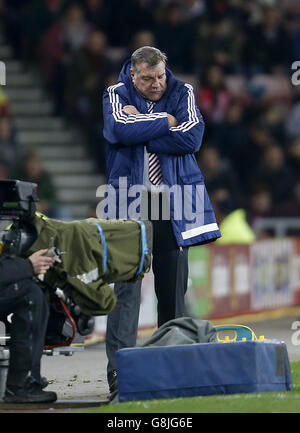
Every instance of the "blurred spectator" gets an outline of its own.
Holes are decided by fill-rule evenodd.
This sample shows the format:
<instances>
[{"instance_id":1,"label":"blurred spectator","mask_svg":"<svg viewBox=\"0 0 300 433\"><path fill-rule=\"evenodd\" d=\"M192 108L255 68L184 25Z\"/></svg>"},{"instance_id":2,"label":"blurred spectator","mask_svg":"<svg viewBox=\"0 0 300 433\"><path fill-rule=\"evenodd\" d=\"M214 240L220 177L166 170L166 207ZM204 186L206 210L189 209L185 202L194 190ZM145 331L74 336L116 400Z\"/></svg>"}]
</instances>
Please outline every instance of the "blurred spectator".
<instances>
[{"instance_id":1,"label":"blurred spectator","mask_svg":"<svg viewBox=\"0 0 300 433\"><path fill-rule=\"evenodd\" d=\"M300 211L300 182L299 177L297 181L294 185L289 199L288 199L278 206L274 205L274 211L273 213L274 217L285 218L296 218L300 223L300 217L299 219ZM294 227L288 229L286 234L289 236L300 236L300 227Z\"/></svg>"},{"instance_id":2,"label":"blurred spectator","mask_svg":"<svg viewBox=\"0 0 300 433\"><path fill-rule=\"evenodd\" d=\"M22 52L25 62L30 64L36 61L39 53L38 50L40 38L49 28L62 18L63 12L67 5L67 0L33 0L31 7L25 4L22 20L20 24L21 38L20 43L22 47Z\"/></svg>"},{"instance_id":3,"label":"blurred spectator","mask_svg":"<svg viewBox=\"0 0 300 433\"><path fill-rule=\"evenodd\" d=\"M206 187L210 195L215 191L224 189L229 191L232 198L232 206L235 207L239 202L240 190L239 181L233 169L230 165L220 158L218 150L214 147L205 145L207 146L200 150L197 156L199 166L205 178Z\"/></svg>"},{"instance_id":4,"label":"blurred spectator","mask_svg":"<svg viewBox=\"0 0 300 433\"><path fill-rule=\"evenodd\" d=\"M38 184L38 193L39 201L37 204L37 210L52 218L64 219L65 215L63 209L58 204L56 189L51 174L42 168L39 153L34 151L25 155L17 171L13 174L13 178Z\"/></svg>"},{"instance_id":5,"label":"blurred spectator","mask_svg":"<svg viewBox=\"0 0 300 433\"><path fill-rule=\"evenodd\" d=\"M9 179L12 176L10 176L7 168L7 164L5 160L0 159L0 179L3 180Z\"/></svg>"},{"instance_id":6,"label":"blurred spectator","mask_svg":"<svg viewBox=\"0 0 300 433\"><path fill-rule=\"evenodd\" d=\"M99 202L95 202L91 204L88 209L87 212L86 218L98 218L97 215L96 210L98 203Z\"/></svg>"},{"instance_id":7,"label":"blurred spectator","mask_svg":"<svg viewBox=\"0 0 300 433\"><path fill-rule=\"evenodd\" d=\"M10 118L6 116L4 117L0 117L0 151L1 159L6 165L9 171L16 168L19 162L20 155L15 133L12 127Z\"/></svg>"},{"instance_id":8,"label":"blurred spectator","mask_svg":"<svg viewBox=\"0 0 300 433\"><path fill-rule=\"evenodd\" d=\"M254 170L250 179L250 184L260 183L266 186L271 193L273 202L278 205L288 198L294 184L295 179L286 163L283 151L278 145L270 145L265 150L261 161L256 170Z\"/></svg>"},{"instance_id":9,"label":"blurred spectator","mask_svg":"<svg viewBox=\"0 0 300 433\"><path fill-rule=\"evenodd\" d=\"M193 70L192 55L193 27L184 14L184 10L183 6L175 2L171 2L159 10L156 27L154 32L157 45L161 51L168 53L168 66L176 73L187 73Z\"/></svg>"},{"instance_id":10,"label":"blurred spectator","mask_svg":"<svg viewBox=\"0 0 300 433\"><path fill-rule=\"evenodd\" d=\"M99 131L102 130L102 105L99 101L105 87L106 79L110 72L111 68L110 62L106 54L106 37L104 33L100 31L93 31L89 35L83 47L74 53L66 69L67 84L66 87L66 111L68 116L72 119L79 120L87 135L91 152L96 159L98 163L99 170L103 172L105 166L104 157L104 146L99 146Z\"/></svg>"},{"instance_id":11,"label":"blurred spectator","mask_svg":"<svg viewBox=\"0 0 300 433\"><path fill-rule=\"evenodd\" d=\"M258 114L258 117L252 115L250 111L247 111L247 115L249 120L247 124L248 137L248 141L243 145L243 151L239 155L241 158L239 162L239 172L241 177L242 183L246 189L256 177L252 175L256 170L261 161L264 152L267 147L273 145L274 141L271 135L266 126L262 125L261 118L261 114Z\"/></svg>"},{"instance_id":12,"label":"blurred spectator","mask_svg":"<svg viewBox=\"0 0 300 433\"><path fill-rule=\"evenodd\" d=\"M13 55L17 57L22 57L22 23L24 19L23 11L25 6L26 0L14 1L0 0L0 17L2 33L5 40L9 42L10 46L12 47Z\"/></svg>"},{"instance_id":13,"label":"blurred spectator","mask_svg":"<svg viewBox=\"0 0 300 433\"><path fill-rule=\"evenodd\" d=\"M1 87L0 88L0 116L7 116L9 112L9 101L5 93Z\"/></svg>"},{"instance_id":14,"label":"blurred spectator","mask_svg":"<svg viewBox=\"0 0 300 433\"><path fill-rule=\"evenodd\" d=\"M154 33L149 30L140 30L133 34L133 36L130 45L130 51L129 56L137 49L144 46L156 46Z\"/></svg>"},{"instance_id":15,"label":"blurred spectator","mask_svg":"<svg viewBox=\"0 0 300 433\"><path fill-rule=\"evenodd\" d=\"M109 61L106 55L106 37L104 33L100 31L93 31L88 36L82 48L75 52L70 59L66 68L66 96L68 108L67 113L73 117L75 116L86 120L85 126L90 127L92 122L99 118L99 99L104 89L105 80L110 71Z\"/></svg>"},{"instance_id":16,"label":"blurred spectator","mask_svg":"<svg viewBox=\"0 0 300 433\"><path fill-rule=\"evenodd\" d=\"M251 13L251 7L253 2L248 2L244 0L211 0L206 2L206 6L208 13L209 21L214 22L218 21L225 16L228 16L242 22L247 21Z\"/></svg>"},{"instance_id":17,"label":"blurred spectator","mask_svg":"<svg viewBox=\"0 0 300 433\"><path fill-rule=\"evenodd\" d=\"M300 135L300 86L295 86L294 89L293 105L291 107L290 111L287 116L286 118L285 125L285 129L286 133L289 138L299 137Z\"/></svg>"},{"instance_id":18,"label":"blurred spectator","mask_svg":"<svg viewBox=\"0 0 300 433\"><path fill-rule=\"evenodd\" d=\"M210 23L203 18L197 21L195 28L195 35L193 41L193 57L196 63L197 70L200 71L207 68L207 65L216 64L223 68L226 73L237 73L240 69L240 63L241 51L243 44L243 36L237 24L234 20L227 16L215 22Z\"/></svg>"},{"instance_id":19,"label":"blurred spectator","mask_svg":"<svg viewBox=\"0 0 300 433\"><path fill-rule=\"evenodd\" d=\"M285 139L284 120L286 116L287 110L284 105L276 104L269 104L262 113L261 120L262 125L267 129L271 136L275 141L279 143L283 143Z\"/></svg>"},{"instance_id":20,"label":"blurred spectator","mask_svg":"<svg viewBox=\"0 0 300 433\"><path fill-rule=\"evenodd\" d=\"M210 136L211 140L214 142L220 153L221 157L231 162L237 172L242 175L245 168L243 162L244 156L248 151L249 138L245 120L245 109L243 105L235 101L232 101L225 112L224 121L220 123L217 128L212 128Z\"/></svg>"},{"instance_id":21,"label":"blurred spectator","mask_svg":"<svg viewBox=\"0 0 300 433\"><path fill-rule=\"evenodd\" d=\"M232 197L232 194L230 190L224 186L219 186L221 187L217 187L211 191L210 192L210 200L216 216L216 221L220 224L226 214L230 213L234 208Z\"/></svg>"},{"instance_id":22,"label":"blurred spectator","mask_svg":"<svg viewBox=\"0 0 300 433\"><path fill-rule=\"evenodd\" d=\"M243 38L238 28L233 20L227 17L214 24L212 27L213 31L212 37L210 45L211 49L211 63L215 63L222 67L226 73L231 73L238 72L240 60Z\"/></svg>"},{"instance_id":23,"label":"blurred spectator","mask_svg":"<svg viewBox=\"0 0 300 433\"><path fill-rule=\"evenodd\" d=\"M201 87L199 92L196 96L197 103L207 123L208 122L219 123L223 121L225 113L230 101L229 93L225 86L224 75L223 71L221 67L217 65L211 65L207 70L204 81L201 83Z\"/></svg>"},{"instance_id":24,"label":"blurred spectator","mask_svg":"<svg viewBox=\"0 0 300 433\"><path fill-rule=\"evenodd\" d=\"M66 83L65 70L65 66L71 55L83 46L87 37L91 30L91 26L85 19L83 10L78 4L73 4L67 9L63 18L51 26L44 36L41 47L41 58L44 76L49 90L55 99L55 114L62 114L64 106L64 91Z\"/></svg>"},{"instance_id":25,"label":"blurred spectator","mask_svg":"<svg viewBox=\"0 0 300 433\"><path fill-rule=\"evenodd\" d=\"M247 196L246 205L247 218L250 225L253 229L255 226L255 222L257 218L272 217L273 203L271 191L266 187L258 183L253 185L252 189L249 195ZM257 239L262 239L270 237L273 233L266 230L262 230L258 233L256 233Z\"/></svg>"},{"instance_id":26,"label":"blurred spectator","mask_svg":"<svg viewBox=\"0 0 300 433\"><path fill-rule=\"evenodd\" d=\"M109 26L109 23L107 7L104 0L86 0L84 8L85 12L85 16L88 22L96 29L101 31L106 32Z\"/></svg>"},{"instance_id":27,"label":"blurred spectator","mask_svg":"<svg viewBox=\"0 0 300 433\"><path fill-rule=\"evenodd\" d=\"M277 6L265 6L263 9L262 21L257 24L248 26L245 33L246 39L245 47L243 52L244 56L243 61L251 74L257 72L272 72L272 70L275 66L282 65L289 67L292 59L292 46L290 38L283 24L284 15L284 11Z\"/></svg>"},{"instance_id":28,"label":"blurred spectator","mask_svg":"<svg viewBox=\"0 0 300 433\"><path fill-rule=\"evenodd\" d=\"M107 12L107 26L106 31L109 45L113 47L128 47L133 34L142 29L153 29L154 25L154 14L151 8L151 3L134 0L127 0L125 5L124 0L106 0L105 5Z\"/></svg>"},{"instance_id":29,"label":"blurred spectator","mask_svg":"<svg viewBox=\"0 0 300 433\"><path fill-rule=\"evenodd\" d=\"M295 19L295 28L292 35L292 40L293 46L292 44L293 50L293 60L299 60L300 58L300 31L299 20L298 23Z\"/></svg>"},{"instance_id":30,"label":"blurred spectator","mask_svg":"<svg viewBox=\"0 0 300 433\"><path fill-rule=\"evenodd\" d=\"M300 214L300 179L298 179L296 183L293 185L290 197L278 206L274 206L274 214L275 216L284 217L292 217L299 218ZM300 233L300 227L299 229L299 235Z\"/></svg>"},{"instance_id":31,"label":"blurred spectator","mask_svg":"<svg viewBox=\"0 0 300 433\"><path fill-rule=\"evenodd\" d=\"M198 18L204 15L206 8L206 2L203 0L182 0L181 3L183 4L186 18L190 20L193 20Z\"/></svg>"},{"instance_id":32,"label":"blurred spectator","mask_svg":"<svg viewBox=\"0 0 300 433\"><path fill-rule=\"evenodd\" d=\"M107 53L111 63L112 67L111 66L112 71L118 74L124 63L127 58L130 58L131 54L137 49L143 46L156 46L155 37L153 32L149 30L145 29L141 29L134 33L133 34L131 39L128 45L122 49L116 49L108 48Z\"/></svg>"},{"instance_id":33,"label":"blurred spectator","mask_svg":"<svg viewBox=\"0 0 300 433\"><path fill-rule=\"evenodd\" d=\"M294 175L297 180L300 178L300 137L297 137L290 142L287 148L286 157L287 155L287 164L290 168Z\"/></svg>"},{"instance_id":34,"label":"blurred spectator","mask_svg":"<svg viewBox=\"0 0 300 433\"><path fill-rule=\"evenodd\" d=\"M212 27L209 22L204 19L199 21L195 25L195 35L192 42L192 59L195 64L195 69L199 74L203 74L207 67L211 62L211 51L212 31Z\"/></svg>"}]
</instances>

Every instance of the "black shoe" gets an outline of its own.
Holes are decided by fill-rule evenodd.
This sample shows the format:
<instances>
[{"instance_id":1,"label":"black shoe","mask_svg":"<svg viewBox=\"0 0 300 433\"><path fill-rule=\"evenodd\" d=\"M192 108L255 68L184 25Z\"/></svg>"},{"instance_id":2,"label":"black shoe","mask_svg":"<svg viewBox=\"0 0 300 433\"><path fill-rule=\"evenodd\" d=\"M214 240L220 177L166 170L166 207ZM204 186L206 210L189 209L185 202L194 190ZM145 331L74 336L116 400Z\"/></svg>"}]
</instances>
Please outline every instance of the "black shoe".
<instances>
[{"instance_id":1,"label":"black shoe","mask_svg":"<svg viewBox=\"0 0 300 433\"><path fill-rule=\"evenodd\" d=\"M118 390L113 391L115 392L109 394L108 401L109 399L109 404L115 404L119 402Z\"/></svg>"},{"instance_id":2,"label":"black shoe","mask_svg":"<svg viewBox=\"0 0 300 433\"><path fill-rule=\"evenodd\" d=\"M31 376L27 378L25 385L26 389L28 386L29 388L31 384L35 384L35 386L39 386L41 390L47 387L49 384L48 380L44 377L42 377L41 376L40 381L38 381L32 377Z\"/></svg>"},{"instance_id":3,"label":"black shoe","mask_svg":"<svg viewBox=\"0 0 300 433\"><path fill-rule=\"evenodd\" d=\"M41 385L36 382L22 388L13 390L9 388L6 388L6 392L3 400L6 403L47 403L56 401L57 397L56 393L52 391L44 391L41 389Z\"/></svg>"},{"instance_id":4,"label":"black shoe","mask_svg":"<svg viewBox=\"0 0 300 433\"><path fill-rule=\"evenodd\" d=\"M117 371L115 370L112 371L108 373L108 378L109 392L111 393L117 390Z\"/></svg>"},{"instance_id":5,"label":"black shoe","mask_svg":"<svg viewBox=\"0 0 300 433\"><path fill-rule=\"evenodd\" d=\"M110 393L108 398L110 402L111 401L112 401L118 392L117 376L117 372L116 370L112 370L114 371L108 373L108 377L109 393Z\"/></svg>"}]
</instances>

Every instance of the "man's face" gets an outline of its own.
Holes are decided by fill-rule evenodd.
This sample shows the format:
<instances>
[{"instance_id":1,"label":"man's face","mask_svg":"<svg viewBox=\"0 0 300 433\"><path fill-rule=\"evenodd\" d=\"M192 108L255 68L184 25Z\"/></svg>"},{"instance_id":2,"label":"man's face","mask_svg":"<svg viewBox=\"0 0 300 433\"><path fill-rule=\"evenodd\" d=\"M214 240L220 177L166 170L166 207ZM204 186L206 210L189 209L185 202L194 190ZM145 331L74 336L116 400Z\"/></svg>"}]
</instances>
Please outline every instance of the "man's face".
<instances>
[{"instance_id":1,"label":"man's face","mask_svg":"<svg viewBox=\"0 0 300 433\"><path fill-rule=\"evenodd\" d=\"M142 96L146 99L155 102L159 100L163 95L167 87L166 73L165 69L165 65L162 60L157 66L151 67L145 62L138 65L138 70L136 74L133 73L132 68L130 71L133 83L135 87Z\"/></svg>"}]
</instances>

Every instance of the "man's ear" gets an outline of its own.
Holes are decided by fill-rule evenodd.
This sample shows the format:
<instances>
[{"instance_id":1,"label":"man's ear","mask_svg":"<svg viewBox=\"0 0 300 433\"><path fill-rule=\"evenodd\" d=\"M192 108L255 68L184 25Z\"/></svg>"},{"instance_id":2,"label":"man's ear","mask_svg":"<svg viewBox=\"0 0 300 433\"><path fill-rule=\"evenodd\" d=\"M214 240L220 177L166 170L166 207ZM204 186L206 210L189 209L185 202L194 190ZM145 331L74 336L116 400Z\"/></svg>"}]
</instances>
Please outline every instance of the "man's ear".
<instances>
[{"instance_id":1,"label":"man's ear","mask_svg":"<svg viewBox=\"0 0 300 433\"><path fill-rule=\"evenodd\" d=\"M133 84L134 82L134 73L131 67L130 69L130 73Z\"/></svg>"}]
</instances>

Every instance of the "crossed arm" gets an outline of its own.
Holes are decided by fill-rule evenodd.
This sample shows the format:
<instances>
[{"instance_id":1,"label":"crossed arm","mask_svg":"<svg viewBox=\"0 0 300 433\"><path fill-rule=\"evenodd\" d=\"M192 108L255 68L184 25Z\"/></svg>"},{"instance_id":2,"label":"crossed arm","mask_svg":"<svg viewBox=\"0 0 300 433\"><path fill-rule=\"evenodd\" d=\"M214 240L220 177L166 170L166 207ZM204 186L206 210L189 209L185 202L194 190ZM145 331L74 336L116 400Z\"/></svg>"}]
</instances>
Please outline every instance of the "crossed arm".
<instances>
[{"instance_id":1,"label":"crossed arm","mask_svg":"<svg viewBox=\"0 0 300 433\"><path fill-rule=\"evenodd\" d=\"M134 105L127 105L123 107L123 111L128 115L134 115L141 114ZM172 115L168 113L167 114L169 127L174 127L178 125L178 122L176 118Z\"/></svg>"},{"instance_id":2,"label":"crossed arm","mask_svg":"<svg viewBox=\"0 0 300 433\"><path fill-rule=\"evenodd\" d=\"M105 123L105 130L108 141L121 143L125 146L137 145L143 143L147 143L147 148L149 152L161 153L177 155L182 155L190 153L195 153L200 147L202 140L204 129L204 122L201 114L196 106L192 86L186 85L179 105L175 111L175 116L166 112L146 114L140 113L135 106L131 105L117 93L119 85L113 87L107 93L104 100L104 106L106 110Z\"/></svg>"}]
</instances>

